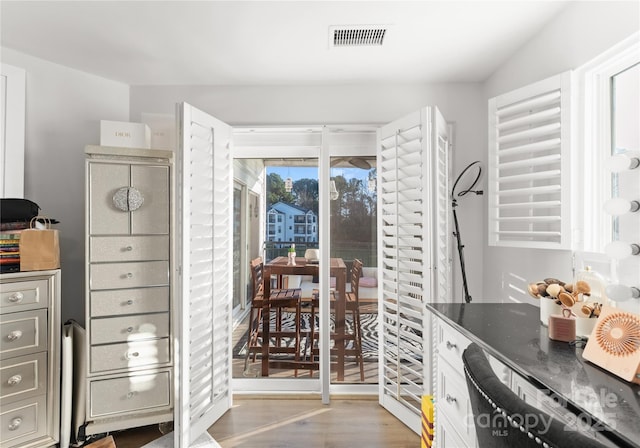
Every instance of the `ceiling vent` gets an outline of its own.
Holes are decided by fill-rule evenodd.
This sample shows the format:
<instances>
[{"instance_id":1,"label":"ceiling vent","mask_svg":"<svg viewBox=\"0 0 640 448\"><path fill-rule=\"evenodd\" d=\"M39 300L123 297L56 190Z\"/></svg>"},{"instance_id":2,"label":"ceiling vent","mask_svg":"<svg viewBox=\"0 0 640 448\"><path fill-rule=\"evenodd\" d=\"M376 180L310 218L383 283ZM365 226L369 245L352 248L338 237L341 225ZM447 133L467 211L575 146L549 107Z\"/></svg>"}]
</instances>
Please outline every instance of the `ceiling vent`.
<instances>
[{"instance_id":1,"label":"ceiling vent","mask_svg":"<svg viewBox=\"0 0 640 448\"><path fill-rule=\"evenodd\" d=\"M343 25L339 26L331 26L329 30L329 47L350 47L373 46L382 46L389 27L386 25Z\"/></svg>"}]
</instances>

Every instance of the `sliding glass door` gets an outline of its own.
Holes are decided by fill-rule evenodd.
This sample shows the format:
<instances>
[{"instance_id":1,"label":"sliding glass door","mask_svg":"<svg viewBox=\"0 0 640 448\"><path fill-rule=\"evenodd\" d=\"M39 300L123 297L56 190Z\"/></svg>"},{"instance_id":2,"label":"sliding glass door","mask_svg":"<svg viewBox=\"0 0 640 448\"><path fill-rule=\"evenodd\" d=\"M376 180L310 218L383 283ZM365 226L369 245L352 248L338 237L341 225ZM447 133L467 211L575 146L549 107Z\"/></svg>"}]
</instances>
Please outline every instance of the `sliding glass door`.
<instances>
[{"instance_id":1,"label":"sliding glass door","mask_svg":"<svg viewBox=\"0 0 640 448\"><path fill-rule=\"evenodd\" d=\"M270 314L267 321L258 317L259 310L248 305L246 317L235 326L233 342L234 391L302 391L322 394L323 401L328 401L329 393L349 393L368 384L374 394L378 378L377 361L377 214L375 132L374 128L349 130L325 128L296 130L255 129L239 131L235 136L234 179L247 187L247 193L259 199L259 217L248 231L259 233L261 241L259 254L247 249L245 263L263 261L264 267L273 270L272 264L284 259L285 266L290 251L294 249L298 259L298 269L271 276L269 287L300 289L301 307L299 314L289 306ZM263 362L262 333L265 322L269 322L269 361L267 370ZM297 350L295 340L274 337L274 333L285 333L298 325L301 332ZM249 280L246 285L237 284L235 288L248 290L249 304L255 288ZM355 260L360 269L353 289L351 279ZM283 361L296 358L303 364L297 369ZM257 213L252 200L248 200L248 216ZM347 300L357 300L357 305L346 305Z\"/></svg>"}]
</instances>

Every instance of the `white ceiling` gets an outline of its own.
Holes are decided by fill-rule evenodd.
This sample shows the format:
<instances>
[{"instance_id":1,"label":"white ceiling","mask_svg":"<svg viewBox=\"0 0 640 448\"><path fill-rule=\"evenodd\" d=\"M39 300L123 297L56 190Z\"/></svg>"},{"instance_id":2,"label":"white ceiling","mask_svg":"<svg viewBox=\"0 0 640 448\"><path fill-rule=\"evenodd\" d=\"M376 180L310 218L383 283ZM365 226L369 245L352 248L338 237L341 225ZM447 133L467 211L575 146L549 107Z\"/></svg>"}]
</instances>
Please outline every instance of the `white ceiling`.
<instances>
[{"instance_id":1,"label":"white ceiling","mask_svg":"<svg viewBox=\"0 0 640 448\"><path fill-rule=\"evenodd\" d=\"M367 82L482 82L567 5L565 1L388 1L380 2L358 1L233 1L142 1L138 2L110 1L40 2L3 0L0 5L1 46L131 85L235 85L356 83ZM356 25L389 24L390 28L383 47L329 49L328 29L332 25Z\"/></svg>"}]
</instances>

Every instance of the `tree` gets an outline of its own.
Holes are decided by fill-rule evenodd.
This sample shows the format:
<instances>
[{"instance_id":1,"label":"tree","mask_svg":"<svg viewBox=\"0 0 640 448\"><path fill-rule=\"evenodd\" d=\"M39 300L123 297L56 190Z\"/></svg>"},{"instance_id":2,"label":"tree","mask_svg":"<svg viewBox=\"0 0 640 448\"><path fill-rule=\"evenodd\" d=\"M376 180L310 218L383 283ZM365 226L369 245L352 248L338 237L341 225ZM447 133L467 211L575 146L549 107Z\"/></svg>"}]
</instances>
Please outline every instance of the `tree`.
<instances>
[{"instance_id":1,"label":"tree","mask_svg":"<svg viewBox=\"0 0 640 448\"><path fill-rule=\"evenodd\" d=\"M345 241L368 242L375 240L376 221L375 193L369 193L362 180L354 178L346 179L342 176L336 176L334 179L339 195L337 200L331 202L331 233L334 241Z\"/></svg>"},{"instance_id":2,"label":"tree","mask_svg":"<svg viewBox=\"0 0 640 448\"><path fill-rule=\"evenodd\" d=\"M284 181L280 175L276 173L269 173L266 181L267 195L267 209L277 202L294 203L294 197L292 193L286 191Z\"/></svg>"},{"instance_id":3,"label":"tree","mask_svg":"<svg viewBox=\"0 0 640 448\"><path fill-rule=\"evenodd\" d=\"M310 179L306 178L297 180L293 185L293 191L295 198L295 204L301 207L313 211L317 216L319 209L319 198L318 183L317 179Z\"/></svg>"}]
</instances>

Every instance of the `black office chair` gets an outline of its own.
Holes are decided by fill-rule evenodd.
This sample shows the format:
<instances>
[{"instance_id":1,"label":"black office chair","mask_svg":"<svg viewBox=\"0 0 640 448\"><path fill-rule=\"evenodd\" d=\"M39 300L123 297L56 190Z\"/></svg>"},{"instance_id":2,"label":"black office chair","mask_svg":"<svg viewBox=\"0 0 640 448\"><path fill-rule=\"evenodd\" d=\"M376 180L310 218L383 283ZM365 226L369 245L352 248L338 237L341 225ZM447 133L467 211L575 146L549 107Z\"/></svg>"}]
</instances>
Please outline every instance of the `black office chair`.
<instances>
[{"instance_id":1,"label":"black office chair","mask_svg":"<svg viewBox=\"0 0 640 448\"><path fill-rule=\"evenodd\" d=\"M462 354L463 364L473 412L479 448L552 448L606 448L603 444L573 428L569 428L559 420L530 405L520 398L497 378L481 348L473 342Z\"/></svg>"}]
</instances>

